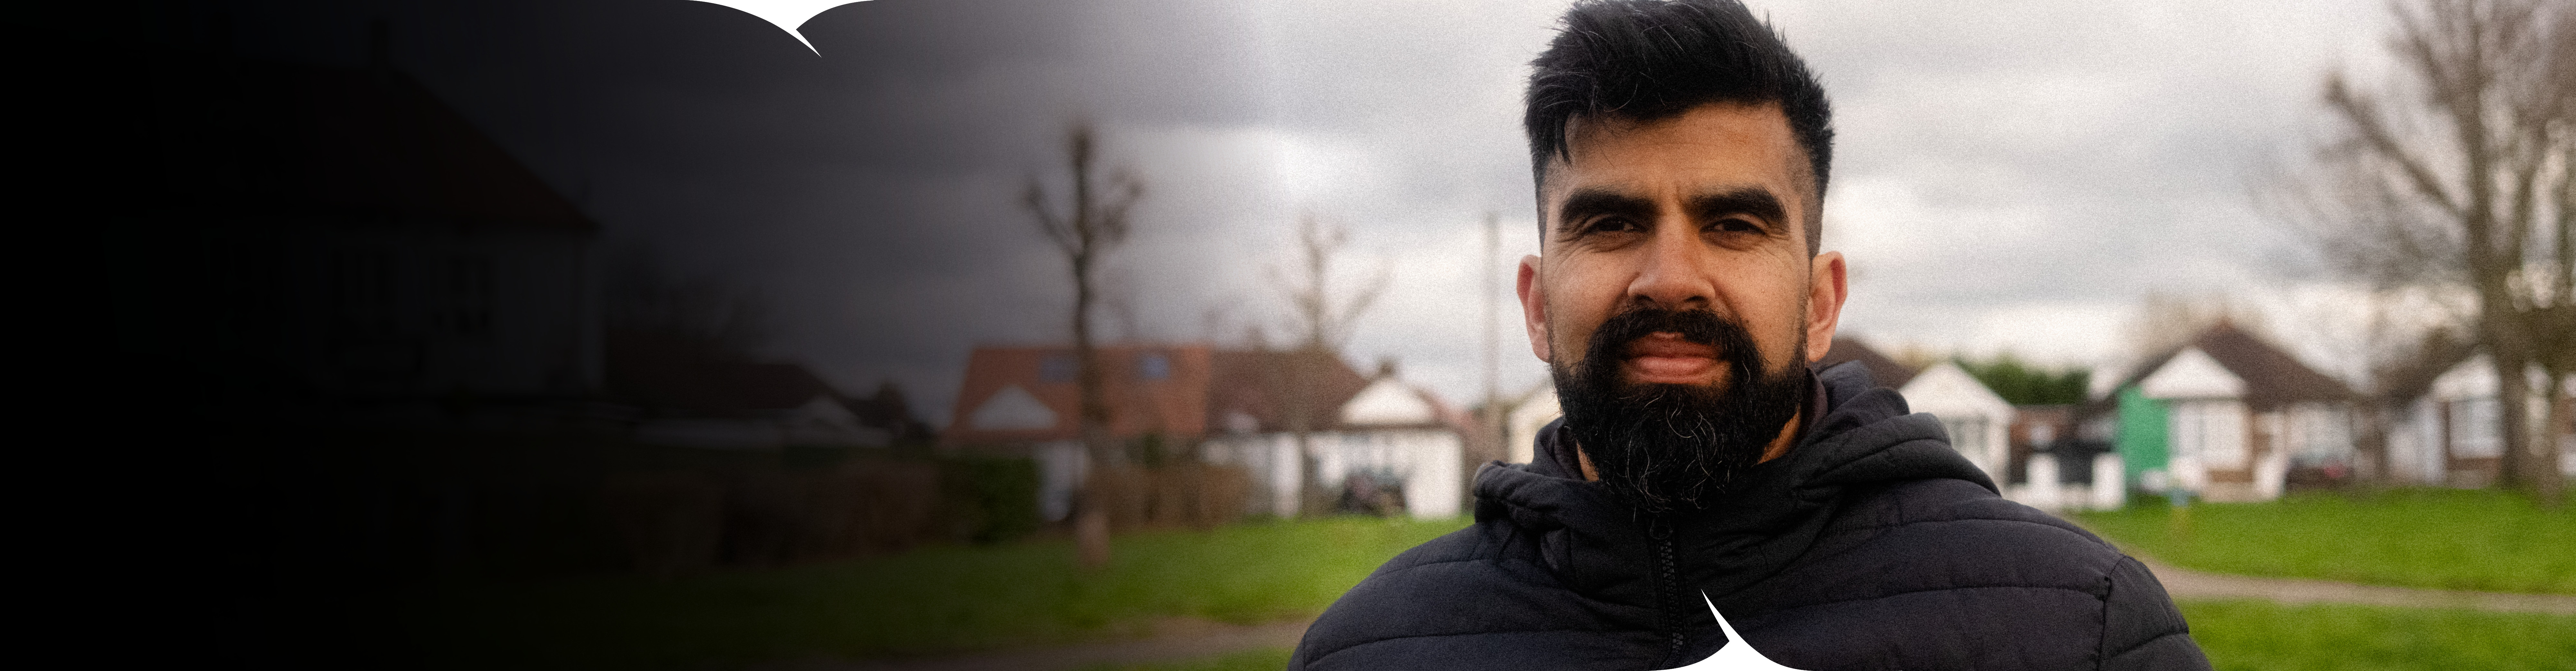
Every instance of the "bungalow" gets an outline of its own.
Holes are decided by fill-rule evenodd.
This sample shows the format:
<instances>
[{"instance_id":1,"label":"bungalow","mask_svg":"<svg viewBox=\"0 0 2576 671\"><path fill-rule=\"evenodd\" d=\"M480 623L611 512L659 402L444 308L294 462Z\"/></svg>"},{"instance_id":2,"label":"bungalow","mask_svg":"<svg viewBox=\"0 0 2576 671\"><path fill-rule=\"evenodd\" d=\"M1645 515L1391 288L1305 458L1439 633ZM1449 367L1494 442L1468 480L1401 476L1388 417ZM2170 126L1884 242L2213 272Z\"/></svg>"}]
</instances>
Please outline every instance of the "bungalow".
<instances>
[{"instance_id":1,"label":"bungalow","mask_svg":"<svg viewBox=\"0 0 2576 671\"><path fill-rule=\"evenodd\" d=\"M2390 475L2396 481L2470 488L2489 486L2500 476L2504 449L2502 408L2494 366L2487 354L2478 353L2449 367L2410 400L2402 401L2388 439ZM2551 381L2536 364L2526 369L2531 389L2528 416L2533 435L2559 447L2558 467L2564 472L2576 475L2576 429L2565 420L2576 413L2576 375L2558 379L2561 423L2549 427L2546 391Z\"/></svg>"},{"instance_id":2,"label":"bungalow","mask_svg":"<svg viewBox=\"0 0 2576 671\"><path fill-rule=\"evenodd\" d=\"M2348 468L2354 452L2350 407L2352 393L2344 384L2301 363L2295 357L2223 320L2189 341L2146 360L2088 413L2104 424L2126 466L2125 481L2148 490L2182 489L2213 501L2262 501L2279 497L2295 468L2331 474Z\"/></svg>"},{"instance_id":3,"label":"bungalow","mask_svg":"<svg viewBox=\"0 0 2576 671\"><path fill-rule=\"evenodd\" d=\"M1315 484L1338 503L1373 510L1401 510L1418 519L1459 515L1464 498L1462 460L1471 420L1429 392L1402 380L1388 363L1372 376L1361 376L1332 354L1267 351L1220 351L1210 405L1211 422L1225 432L1207 439L1199 453L1206 462L1242 466L1252 473L1256 491L1248 503L1251 512L1288 516L1298 514L1307 505L1305 469L1315 468ZM1305 449L1298 446L1298 430L1305 430ZM1304 377L1303 386L1288 382ZM1301 389L1306 397L1290 396Z\"/></svg>"},{"instance_id":4,"label":"bungalow","mask_svg":"<svg viewBox=\"0 0 2576 671\"><path fill-rule=\"evenodd\" d=\"M1518 402L1512 404L1505 416L1505 460L1509 463L1530 463L1535 457L1535 443L1539 430L1562 416L1562 411L1554 384L1552 380L1542 382L1521 396Z\"/></svg>"},{"instance_id":5,"label":"bungalow","mask_svg":"<svg viewBox=\"0 0 2576 671\"><path fill-rule=\"evenodd\" d=\"M949 429L941 435L940 447L945 452L1033 458L1038 463L1040 474L1039 506L1045 520L1060 521L1070 513L1073 495L1089 472L1080 427L1079 361L1072 346L1025 346L1021 347L978 347L972 352ZM1212 352L1206 345L1120 344L1097 349L1110 418L1107 435L1125 444L1181 450L1206 436Z\"/></svg>"},{"instance_id":6,"label":"bungalow","mask_svg":"<svg viewBox=\"0 0 2576 671\"><path fill-rule=\"evenodd\" d=\"M2009 430L2016 414L2013 406L1954 363L1943 361L1918 370L1893 360L1853 337L1837 337L1826 355L1813 366L1819 370L1854 361L1869 371L1876 384L1898 390L1912 411L1932 414L1941 420L1954 448L2001 485L2009 483Z\"/></svg>"}]
</instances>

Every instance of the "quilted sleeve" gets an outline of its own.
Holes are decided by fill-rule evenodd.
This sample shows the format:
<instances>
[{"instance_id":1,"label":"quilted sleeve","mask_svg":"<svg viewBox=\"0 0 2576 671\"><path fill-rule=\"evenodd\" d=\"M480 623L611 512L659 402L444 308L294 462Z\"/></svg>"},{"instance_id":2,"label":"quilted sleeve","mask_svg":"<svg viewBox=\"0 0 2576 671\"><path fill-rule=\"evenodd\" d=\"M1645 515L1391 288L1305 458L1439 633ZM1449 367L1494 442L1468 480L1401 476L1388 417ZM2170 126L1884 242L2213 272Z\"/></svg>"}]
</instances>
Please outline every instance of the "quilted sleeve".
<instances>
[{"instance_id":1,"label":"quilted sleeve","mask_svg":"<svg viewBox=\"0 0 2576 671\"><path fill-rule=\"evenodd\" d=\"M2123 556L2110 573L2106 599L2100 669L2126 671L2208 670L2212 667L2189 633L2187 624L2157 579L2135 559Z\"/></svg>"}]
</instances>

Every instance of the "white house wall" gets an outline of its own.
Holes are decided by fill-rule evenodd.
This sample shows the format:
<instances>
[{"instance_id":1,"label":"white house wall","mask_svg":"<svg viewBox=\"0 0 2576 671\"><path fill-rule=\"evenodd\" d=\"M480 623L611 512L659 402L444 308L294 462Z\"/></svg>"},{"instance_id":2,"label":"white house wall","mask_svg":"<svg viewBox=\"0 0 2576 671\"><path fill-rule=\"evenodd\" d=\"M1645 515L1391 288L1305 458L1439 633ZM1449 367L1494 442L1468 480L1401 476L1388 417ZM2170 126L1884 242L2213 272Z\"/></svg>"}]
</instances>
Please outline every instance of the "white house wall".
<instances>
[{"instance_id":1,"label":"white house wall","mask_svg":"<svg viewBox=\"0 0 2576 671\"><path fill-rule=\"evenodd\" d=\"M1943 362L1928 368L1908 382L1900 391L1913 411L1930 413L1939 418L1950 433L1953 447L1997 482L2005 482L2009 430L2015 411L2010 404L1954 364Z\"/></svg>"},{"instance_id":2,"label":"white house wall","mask_svg":"<svg viewBox=\"0 0 2576 671\"><path fill-rule=\"evenodd\" d=\"M1417 518L1451 517L1459 514L1463 495L1460 462L1464 442L1455 432L1433 428L1394 429L1314 432L1307 437L1317 456L1319 484L1334 491L1343 486L1349 473L1368 472L1385 474L1402 483L1408 513ZM1211 439L1202 454L1211 463L1241 466L1249 470L1260 489L1248 506L1253 512L1289 516L1299 514L1302 460L1296 447L1294 434L1282 432Z\"/></svg>"},{"instance_id":3,"label":"white house wall","mask_svg":"<svg viewBox=\"0 0 2576 671\"><path fill-rule=\"evenodd\" d=\"M1337 432L1320 435L1323 459L1322 470L1327 488L1339 491L1349 474L1364 472L1388 474L1403 482L1405 504L1410 515L1417 518L1438 518L1458 515L1461 496L1460 463L1463 444L1456 432L1438 429L1390 429Z\"/></svg>"},{"instance_id":4,"label":"white house wall","mask_svg":"<svg viewBox=\"0 0 2576 671\"><path fill-rule=\"evenodd\" d=\"M1078 440L1059 440L1035 445L1031 455L1037 463L1040 473L1039 505L1042 516L1049 522L1064 520L1070 513L1074 494L1087 475L1088 463L1082 443Z\"/></svg>"},{"instance_id":5,"label":"white house wall","mask_svg":"<svg viewBox=\"0 0 2576 671\"><path fill-rule=\"evenodd\" d=\"M2229 371L2200 349L2194 347L2184 349L2139 383L2141 393L2147 397L2159 399L2221 398L2243 398L2245 383L2241 378Z\"/></svg>"},{"instance_id":6,"label":"white house wall","mask_svg":"<svg viewBox=\"0 0 2576 671\"><path fill-rule=\"evenodd\" d=\"M1341 422L1347 425L1415 425L1436 423L1439 419L1435 410L1419 391L1390 376L1382 378L1365 388L1342 407Z\"/></svg>"},{"instance_id":7,"label":"white house wall","mask_svg":"<svg viewBox=\"0 0 2576 671\"><path fill-rule=\"evenodd\" d=\"M1291 517L1299 512L1303 461L1296 447L1294 434L1293 433L1241 434L1211 439L1202 447L1202 458L1210 463L1243 467L1249 472L1256 489L1246 502L1247 513Z\"/></svg>"},{"instance_id":8,"label":"white house wall","mask_svg":"<svg viewBox=\"0 0 2576 671\"><path fill-rule=\"evenodd\" d=\"M1552 383L1542 383L1541 387L1535 390L1507 416L1507 463L1529 463L1534 460L1534 447L1538 431L1548 423L1562 416L1562 412L1557 395Z\"/></svg>"},{"instance_id":9,"label":"white house wall","mask_svg":"<svg viewBox=\"0 0 2576 671\"><path fill-rule=\"evenodd\" d=\"M2438 485L2444 483L2446 467L2441 446L2442 436L2436 401L2428 396L2417 399L2403 406L2398 421L2389 429L2388 444L2391 475L2400 482L2424 485Z\"/></svg>"}]
</instances>

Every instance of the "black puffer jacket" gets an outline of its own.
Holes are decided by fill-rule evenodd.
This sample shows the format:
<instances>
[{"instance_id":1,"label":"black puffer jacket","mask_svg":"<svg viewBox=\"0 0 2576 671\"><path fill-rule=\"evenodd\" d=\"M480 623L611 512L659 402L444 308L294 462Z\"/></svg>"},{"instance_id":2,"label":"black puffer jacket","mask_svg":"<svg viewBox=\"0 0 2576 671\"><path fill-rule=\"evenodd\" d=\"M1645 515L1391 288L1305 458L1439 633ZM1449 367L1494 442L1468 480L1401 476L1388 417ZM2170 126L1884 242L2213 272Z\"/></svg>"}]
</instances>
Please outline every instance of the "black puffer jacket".
<instances>
[{"instance_id":1,"label":"black puffer jacket","mask_svg":"<svg viewBox=\"0 0 2576 671\"><path fill-rule=\"evenodd\" d=\"M1556 464L1562 445L1554 424L1541 433L1534 465L1488 464L1477 474L1476 524L1413 549L1390 561L1334 604L1309 630L1290 664L1291 671L1361 669L1666 669L1700 661L1727 643L1701 599L1703 592L1758 652L1785 666L1809 670L2205 669L2209 666L2159 583L2144 567L2080 528L1997 496L1990 479L1954 451L1933 416L1908 413L1901 395L1873 386L1857 364L1844 364L1818 374L1827 410L1787 456L1755 467L1705 513L1644 518Z\"/></svg>"}]
</instances>

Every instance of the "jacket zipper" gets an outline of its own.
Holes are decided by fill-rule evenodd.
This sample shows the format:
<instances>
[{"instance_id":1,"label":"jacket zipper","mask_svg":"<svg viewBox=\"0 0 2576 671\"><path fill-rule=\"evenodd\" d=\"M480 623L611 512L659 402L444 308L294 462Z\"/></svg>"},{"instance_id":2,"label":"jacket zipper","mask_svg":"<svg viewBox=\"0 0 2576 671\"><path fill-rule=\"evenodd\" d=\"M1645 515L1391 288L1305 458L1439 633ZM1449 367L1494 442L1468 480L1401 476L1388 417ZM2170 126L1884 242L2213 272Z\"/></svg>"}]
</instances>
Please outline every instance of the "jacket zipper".
<instances>
[{"instance_id":1,"label":"jacket zipper","mask_svg":"<svg viewBox=\"0 0 2576 671\"><path fill-rule=\"evenodd\" d=\"M1676 663L1686 644L1686 635L1682 627L1676 551L1672 539L1672 529L1665 520L1658 518L1649 522L1649 535L1655 542L1658 573L1658 607L1661 613L1661 624L1667 639L1668 650L1662 666L1668 667Z\"/></svg>"}]
</instances>

